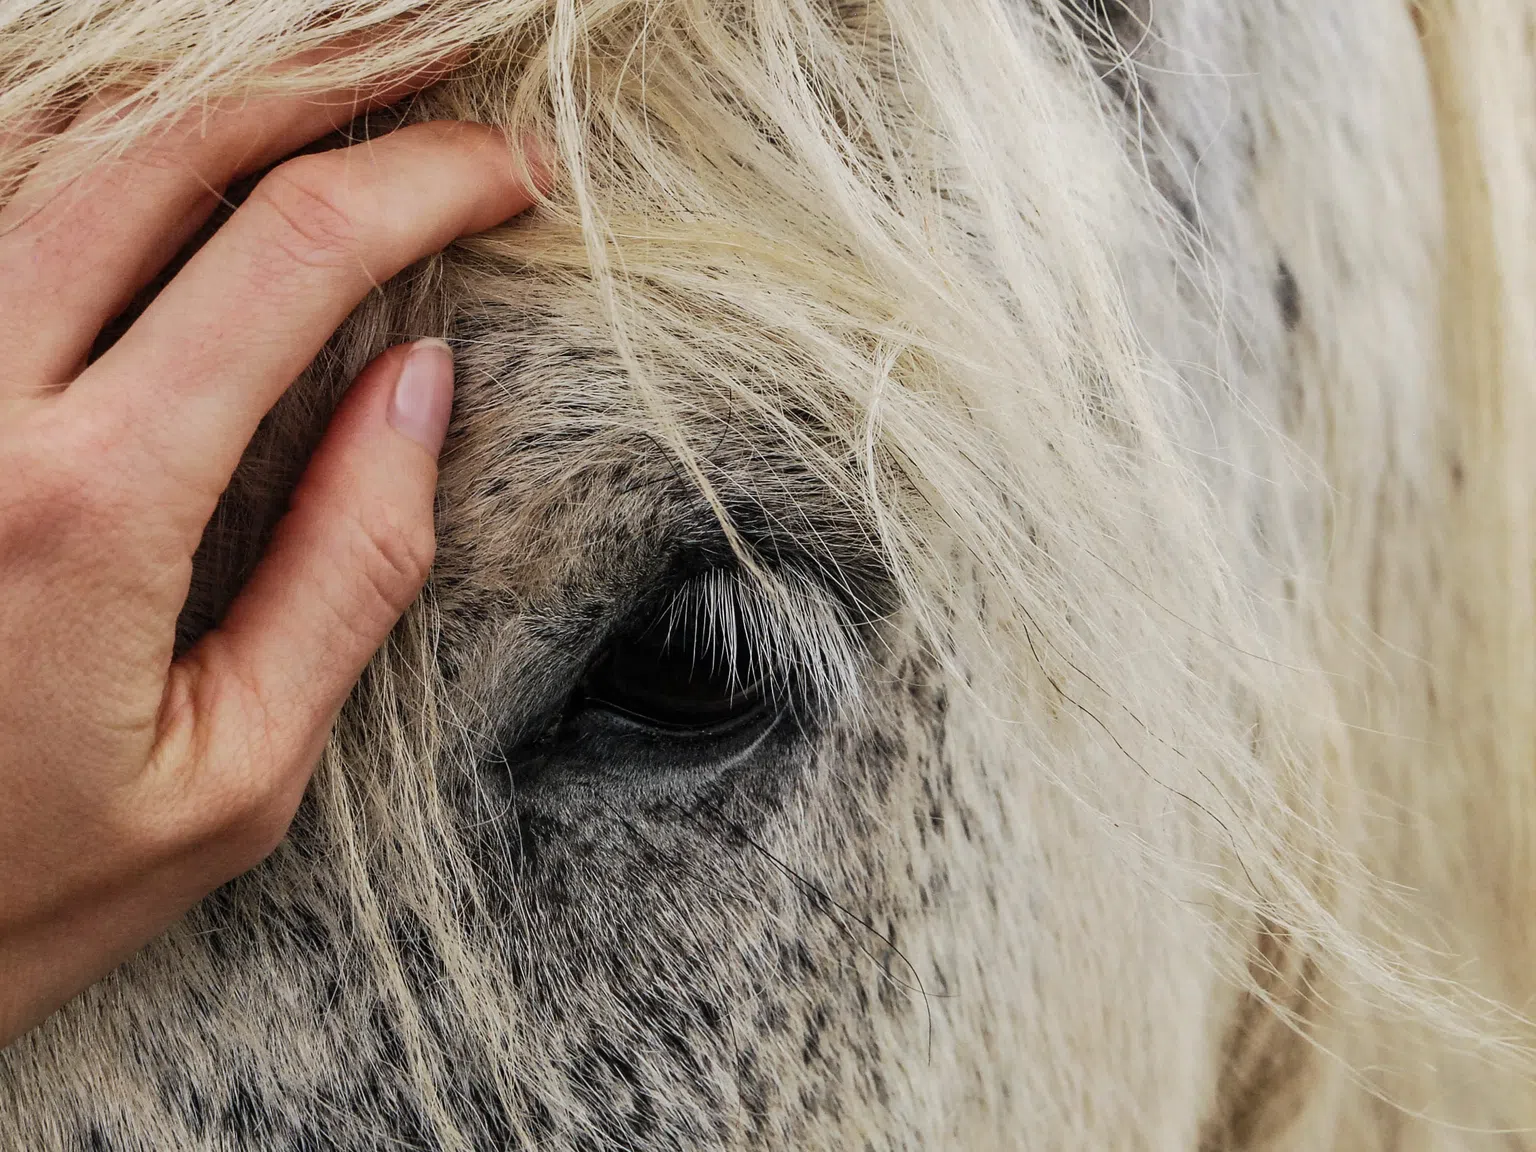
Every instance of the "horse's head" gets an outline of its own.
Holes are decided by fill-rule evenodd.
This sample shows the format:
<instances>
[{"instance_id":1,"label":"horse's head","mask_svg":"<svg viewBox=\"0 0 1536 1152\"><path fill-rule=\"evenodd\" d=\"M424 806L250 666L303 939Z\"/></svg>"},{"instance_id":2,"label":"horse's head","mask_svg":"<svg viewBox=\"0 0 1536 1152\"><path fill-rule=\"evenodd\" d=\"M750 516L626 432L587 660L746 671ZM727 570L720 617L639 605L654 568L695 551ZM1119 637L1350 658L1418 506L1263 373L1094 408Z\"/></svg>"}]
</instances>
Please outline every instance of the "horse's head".
<instances>
[{"instance_id":1,"label":"horse's head","mask_svg":"<svg viewBox=\"0 0 1536 1152\"><path fill-rule=\"evenodd\" d=\"M1319 1014L1350 1003L1362 972L1404 1007L1420 986L1391 976L1348 920L1371 897L1350 847L1358 789L1337 685L1309 669L1377 667L1340 640L1381 578L1333 563L1335 514L1338 414L1370 411L1394 372L1409 398L1353 450L1386 459L1422 418L1410 397L1434 370L1436 187L1428 92L1409 16L1328 15L1359 68L1321 80L1276 66L1286 50L1315 64L1321 32L1193 0L1153 13L1123 4L569 2L445 3L414 32L476 53L408 116L476 116L546 141L558 179L538 210L383 285L264 425L206 538L185 636L204 630L239 586L345 382L389 341L443 334L455 345L460 384L440 482L438 559L427 590L353 694L291 835L274 857L0 1060L47 1133L94 1134L100 1146L596 1148L1229 1147L1296 1119L1284 1094L1321 1076ZM319 35L307 6L236 3L240 21L209 13L189 56L247 44L250 66ZM1348 309L1395 332L1373 375L1340 370L1331 349ZM1332 207L1322 161L1345 124L1367 175ZM1306 97L1325 129L1311 144L1277 114ZM1406 203L1374 222L1350 198L1397 187ZM1392 108L1358 105L1390 76L1407 91Z\"/></svg>"}]
</instances>

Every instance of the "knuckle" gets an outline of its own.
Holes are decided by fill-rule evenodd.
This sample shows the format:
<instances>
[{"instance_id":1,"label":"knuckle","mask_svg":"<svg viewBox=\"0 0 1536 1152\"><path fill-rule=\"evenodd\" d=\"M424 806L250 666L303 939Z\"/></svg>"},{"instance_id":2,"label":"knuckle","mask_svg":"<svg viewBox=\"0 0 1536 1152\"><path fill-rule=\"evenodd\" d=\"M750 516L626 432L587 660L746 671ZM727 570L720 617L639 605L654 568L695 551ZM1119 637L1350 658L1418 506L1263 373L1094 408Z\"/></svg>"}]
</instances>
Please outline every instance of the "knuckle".
<instances>
[{"instance_id":1,"label":"knuckle","mask_svg":"<svg viewBox=\"0 0 1536 1152\"><path fill-rule=\"evenodd\" d=\"M92 536L121 523L132 497L111 467L102 467L101 456L58 438L42 438L18 453L5 453L4 471L16 480L6 486L0 506L7 529L34 538L41 529L46 537L60 542L82 532Z\"/></svg>"},{"instance_id":2,"label":"knuckle","mask_svg":"<svg viewBox=\"0 0 1536 1152\"><path fill-rule=\"evenodd\" d=\"M230 856L229 865L223 870L236 874L254 867L273 853L285 838L290 827L298 804L298 799L281 792L252 798L239 810L232 814L223 842Z\"/></svg>"},{"instance_id":3,"label":"knuckle","mask_svg":"<svg viewBox=\"0 0 1536 1152\"><path fill-rule=\"evenodd\" d=\"M323 156L307 156L288 161L271 172L258 185L250 198L276 218L279 232L268 240L282 255L303 266L331 267L355 254L358 237L358 227L348 205L342 173L334 162Z\"/></svg>"},{"instance_id":4,"label":"knuckle","mask_svg":"<svg viewBox=\"0 0 1536 1152\"><path fill-rule=\"evenodd\" d=\"M376 649L422 588L434 560L436 541L429 516L425 524L418 524L402 510L376 507L347 509L325 519L332 526L309 546L332 557L337 578L327 582L325 597L329 620L350 649Z\"/></svg>"},{"instance_id":5,"label":"knuckle","mask_svg":"<svg viewBox=\"0 0 1536 1152\"><path fill-rule=\"evenodd\" d=\"M430 525L411 524L392 517L362 529L366 541L361 571L368 595L386 611L391 621L408 607L426 580L435 556L435 535Z\"/></svg>"},{"instance_id":6,"label":"knuckle","mask_svg":"<svg viewBox=\"0 0 1536 1152\"><path fill-rule=\"evenodd\" d=\"M212 869L225 879L256 865L281 843L298 805L307 775L283 770L289 758L270 742L270 707L257 686L239 675L239 666L232 662L179 687L180 705L164 716L157 756L166 767L157 776L156 802L148 806L158 827L148 838L166 855L184 856L189 850L212 859Z\"/></svg>"},{"instance_id":7,"label":"knuckle","mask_svg":"<svg viewBox=\"0 0 1536 1152\"><path fill-rule=\"evenodd\" d=\"M8 470L15 480L5 491L7 520L24 524L40 519L60 526L74 522L91 512L94 505L93 487L82 473L68 461L42 454L27 453L8 461Z\"/></svg>"},{"instance_id":8,"label":"knuckle","mask_svg":"<svg viewBox=\"0 0 1536 1152\"><path fill-rule=\"evenodd\" d=\"M287 833L302 794L292 795L283 789L249 780L237 786L230 785L219 795L198 794L204 805L200 811L187 815L175 828L171 841L183 855L189 850L211 858L209 871L217 874L220 882L256 866L276 849Z\"/></svg>"}]
</instances>

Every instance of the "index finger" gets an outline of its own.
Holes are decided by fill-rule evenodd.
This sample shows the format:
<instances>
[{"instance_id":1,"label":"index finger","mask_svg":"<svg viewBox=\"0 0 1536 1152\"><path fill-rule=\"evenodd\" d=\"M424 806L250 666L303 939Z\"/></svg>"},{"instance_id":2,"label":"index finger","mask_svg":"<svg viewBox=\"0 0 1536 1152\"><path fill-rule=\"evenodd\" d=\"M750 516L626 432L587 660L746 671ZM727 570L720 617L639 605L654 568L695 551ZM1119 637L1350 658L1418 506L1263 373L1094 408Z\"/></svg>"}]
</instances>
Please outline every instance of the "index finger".
<instances>
[{"instance_id":1,"label":"index finger","mask_svg":"<svg viewBox=\"0 0 1536 1152\"><path fill-rule=\"evenodd\" d=\"M118 451L150 453L149 473L137 459L130 474L152 504L182 514L194 542L262 416L317 354L334 331L368 292L413 262L446 246L457 237L486 229L531 205L534 194L518 174L526 170L504 135L486 126L437 122L408 126L363 145L296 158L276 168L151 304L130 330L59 399L104 434L92 438Z\"/></svg>"}]
</instances>

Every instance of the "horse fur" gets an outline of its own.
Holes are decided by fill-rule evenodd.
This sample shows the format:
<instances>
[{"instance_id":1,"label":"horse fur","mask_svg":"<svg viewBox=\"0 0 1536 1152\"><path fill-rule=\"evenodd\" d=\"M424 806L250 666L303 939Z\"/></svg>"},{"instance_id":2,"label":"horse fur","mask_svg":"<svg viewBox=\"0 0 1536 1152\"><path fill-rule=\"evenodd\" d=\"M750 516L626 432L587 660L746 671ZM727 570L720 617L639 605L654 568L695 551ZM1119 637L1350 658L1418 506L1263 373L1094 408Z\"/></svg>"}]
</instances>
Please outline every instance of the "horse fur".
<instances>
[{"instance_id":1,"label":"horse fur","mask_svg":"<svg viewBox=\"0 0 1536 1152\"><path fill-rule=\"evenodd\" d=\"M101 158L203 104L286 86L357 81L457 48L469 59L404 115L478 118L548 142L560 178L533 213L403 273L362 306L264 424L209 528L181 631L186 643L211 626L253 562L333 404L357 369L391 341L440 334L455 343L461 381L441 478L438 560L428 588L354 692L286 843L116 973L0 1055L0 1146L31 1149L720 1148L1468 1149L1536 1147L1527 1011L1535 991L1530 464L1532 8L1526 0L1074 0L229 0L63 0L0 11L0 123L130 86L137 103L69 130ZM763 739L708 764L644 740L550 739L551 717L608 637L657 605L748 651L783 713ZM369 49L274 74L275 62L368 28ZM5 161L0 189L50 154L45 140Z\"/></svg>"}]
</instances>

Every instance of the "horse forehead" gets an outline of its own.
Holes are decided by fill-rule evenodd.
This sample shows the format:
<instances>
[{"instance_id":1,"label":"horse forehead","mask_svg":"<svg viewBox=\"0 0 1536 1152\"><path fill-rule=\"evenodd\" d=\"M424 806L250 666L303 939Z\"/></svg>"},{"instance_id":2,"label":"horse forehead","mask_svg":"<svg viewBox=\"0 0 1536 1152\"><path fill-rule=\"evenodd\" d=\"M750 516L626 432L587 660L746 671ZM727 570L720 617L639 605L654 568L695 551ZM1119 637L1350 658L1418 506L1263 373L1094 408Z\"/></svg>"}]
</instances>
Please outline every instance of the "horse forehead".
<instances>
[{"instance_id":1,"label":"horse forehead","mask_svg":"<svg viewBox=\"0 0 1536 1152\"><path fill-rule=\"evenodd\" d=\"M489 308L471 318L455 336L459 380L454 419L442 461L440 513L441 566L507 572L538 568L547 585L601 571L627 579L643 578L660 552L681 548L721 555L721 511L752 545L767 550L771 560L817 569L867 569L876 564L864 503L853 484L847 426L836 425L826 409L817 414L753 403L752 348L735 349L736 363L719 360L724 385L662 362L641 382L626 368L584 290L523 280L509 270L500 286L525 306Z\"/></svg>"}]
</instances>

